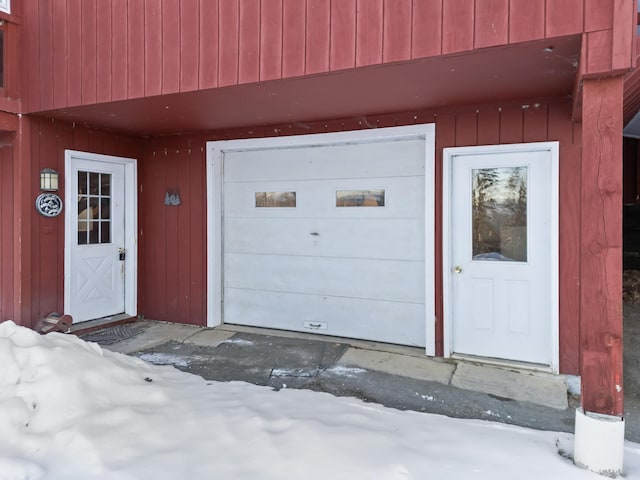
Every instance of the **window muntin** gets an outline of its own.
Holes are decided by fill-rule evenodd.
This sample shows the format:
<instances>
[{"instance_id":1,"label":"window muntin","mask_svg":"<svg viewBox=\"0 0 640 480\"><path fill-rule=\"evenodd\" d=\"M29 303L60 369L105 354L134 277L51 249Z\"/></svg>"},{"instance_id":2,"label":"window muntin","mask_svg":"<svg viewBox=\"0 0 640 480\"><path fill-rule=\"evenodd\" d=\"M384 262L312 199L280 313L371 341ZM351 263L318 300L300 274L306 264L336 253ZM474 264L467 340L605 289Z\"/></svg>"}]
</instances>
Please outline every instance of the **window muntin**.
<instances>
[{"instance_id":1,"label":"window muntin","mask_svg":"<svg viewBox=\"0 0 640 480\"><path fill-rule=\"evenodd\" d=\"M78 171L78 205L77 209L78 233L78 245L102 244L111 243L111 227L112 175L105 173Z\"/></svg>"}]
</instances>

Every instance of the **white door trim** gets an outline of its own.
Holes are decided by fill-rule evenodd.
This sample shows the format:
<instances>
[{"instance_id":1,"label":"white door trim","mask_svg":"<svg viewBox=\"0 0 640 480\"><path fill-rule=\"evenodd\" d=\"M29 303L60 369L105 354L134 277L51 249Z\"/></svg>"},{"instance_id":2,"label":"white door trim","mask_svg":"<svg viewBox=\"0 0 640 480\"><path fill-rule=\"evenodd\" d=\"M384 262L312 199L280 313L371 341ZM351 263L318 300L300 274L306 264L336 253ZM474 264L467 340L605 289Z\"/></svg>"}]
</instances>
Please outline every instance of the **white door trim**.
<instances>
[{"instance_id":1,"label":"white door trim","mask_svg":"<svg viewBox=\"0 0 640 480\"><path fill-rule=\"evenodd\" d=\"M222 213L223 209L223 161L225 153L230 151L350 143L362 143L378 141L386 139L400 139L421 138L425 140L425 192L435 192L435 124L417 125L342 132L280 137L207 142L207 258L207 326L212 327L223 323L222 312L223 292L222 269L223 247L222 243L223 233ZM434 226L435 202L434 195L425 195L425 299L426 351L427 355L435 356L435 292L434 247L435 238L433 230Z\"/></svg>"},{"instance_id":2,"label":"white door trim","mask_svg":"<svg viewBox=\"0 0 640 480\"><path fill-rule=\"evenodd\" d=\"M452 183L452 158L456 156L519 152L549 152L551 156L551 168L550 191L551 199L550 228L552 240L550 248L551 276L549 283L550 292L551 350L552 357L549 367L554 373L558 373L559 369L559 258L558 250L559 234L559 141L530 143L447 148L443 149L443 246L442 250L443 260L443 294L444 320L443 324L444 342L444 356L448 359L452 354L453 337L452 328L452 284L453 280L451 243L453 237L451 217L451 199L455 192Z\"/></svg>"},{"instance_id":3,"label":"white door trim","mask_svg":"<svg viewBox=\"0 0 640 480\"><path fill-rule=\"evenodd\" d=\"M120 164L125 166L125 248L127 253L125 263L125 314L132 316L137 316L137 260L138 256L137 247L138 200L137 195L137 159L120 157L70 150L65 150L65 182L74 181L69 175L72 170L72 160L75 159ZM71 261L71 251L73 238L72 234L73 222L77 222L77 215L68 207L77 204L77 199L71 198L71 188L65 187L65 229L64 262L64 313L70 313L71 297L70 279Z\"/></svg>"}]
</instances>

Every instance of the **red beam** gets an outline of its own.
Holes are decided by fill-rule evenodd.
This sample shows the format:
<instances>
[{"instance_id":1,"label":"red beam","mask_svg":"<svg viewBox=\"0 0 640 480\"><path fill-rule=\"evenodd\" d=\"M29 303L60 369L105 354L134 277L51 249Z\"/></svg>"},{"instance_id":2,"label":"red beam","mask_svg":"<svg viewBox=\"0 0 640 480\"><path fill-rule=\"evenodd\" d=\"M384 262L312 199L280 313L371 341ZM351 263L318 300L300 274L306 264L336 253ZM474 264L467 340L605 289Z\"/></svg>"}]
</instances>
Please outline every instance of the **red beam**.
<instances>
[{"instance_id":1,"label":"red beam","mask_svg":"<svg viewBox=\"0 0 640 480\"><path fill-rule=\"evenodd\" d=\"M583 124L581 215L581 320L580 325L581 349L582 405L585 411L618 416L623 416L622 335L622 144L623 77L613 77L599 80L584 79L583 86L582 120Z\"/></svg>"},{"instance_id":2,"label":"red beam","mask_svg":"<svg viewBox=\"0 0 640 480\"><path fill-rule=\"evenodd\" d=\"M30 121L29 117L23 116L18 120L18 129L16 133L13 152L14 171L14 217L15 221L13 245L14 265L14 287L13 320L20 325L31 326L32 322L31 313L31 275L28 273L32 271L31 256L31 224L34 213L31 191L31 184L32 176L30 148L31 144Z\"/></svg>"}]
</instances>

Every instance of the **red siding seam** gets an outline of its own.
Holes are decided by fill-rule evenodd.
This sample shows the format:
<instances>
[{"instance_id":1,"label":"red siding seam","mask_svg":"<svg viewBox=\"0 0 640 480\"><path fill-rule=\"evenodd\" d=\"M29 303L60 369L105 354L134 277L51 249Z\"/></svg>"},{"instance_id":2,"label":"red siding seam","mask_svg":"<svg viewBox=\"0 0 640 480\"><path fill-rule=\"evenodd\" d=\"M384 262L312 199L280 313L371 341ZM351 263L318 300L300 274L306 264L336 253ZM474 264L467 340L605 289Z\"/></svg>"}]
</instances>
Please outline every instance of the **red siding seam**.
<instances>
[{"instance_id":1,"label":"red siding seam","mask_svg":"<svg viewBox=\"0 0 640 480\"><path fill-rule=\"evenodd\" d=\"M40 26L39 31L39 46L40 54L39 58L40 74L39 84L40 94L40 110L46 110L52 108L52 95L49 90L52 88L53 80L53 72L54 66L52 63L52 57L50 49L53 43L53 37L52 28L50 20L51 14L51 3L49 2L40 2L40 7L44 4L45 8L39 9L39 22ZM48 18L43 19L48 13ZM45 54L42 53L45 49Z\"/></svg>"},{"instance_id":2,"label":"red siding seam","mask_svg":"<svg viewBox=\"0 0 640 480\"><path fill-rule=\"evenodd\" d=\"M332 41L333 22L332 13L332 6L333 0L329 0L328 28L329 30L328 35L329 39L328 52L328 64L327 71L331 71L332 59L332 47L331 49Z\"/></svg>"},{"instance_id":3,"label":"red siding seam","mask_svg":"<svg viewBox=\"0 0 640 480\"><path fill-rule=\"evenodd\" d=\"M181 66L180 47L181 30L180 13L180 0L162 0L162 6L161 10L162 18L161 22L163 51L162 60L162 94L179 92ZM174 24L176 28L172 28Z\"/></svg>"},{"instance_id":4,"label":"red siding seam","mask_svg":"<svg viewBox=\"0 0 640 480\"><path fill-rule=\"evenodd\" d=\"M439 23L440 27L440 39L439 52L438 52L441 56L444 52L444 11L445 7L444 6L444 1L446 0L441 0L440 3L440 19ZM415 0L418 1L420 0Z\"/></svg>"},{"instance_id":5,"label":"red siding seam","mask_svg":"<svg viewBox=\"0 0 640 480\"><path fill-rule=\"evenodd\" d=\"M237 54L236 65L236 84L240 83L240 62L239 58L241 53L240 48L241 43L240 42L240 5L237 1L237 26L236 49Z\"/></svg>"},{"instance_id":6,"label":"red siding seam","mask_svg":"<svg viewBox=\"0 0 640 480\"><path fill-rule=\"evenodd\" d=\"M330 20L331 24L329 49L330 53L330 62L329 67L331 71L352 68L355 66L356 50L356 29L355 25L356 13L356 0L332 0L330 7Z\"/></svg>"},{"instance_id":7,"label":"red siding seam","mask_svg":"<svg viewBox=\"0 0 640 480\"><path fill-rule=\"evenodd\" d=\"M200 62L199 54L200 34L200 4L198 0L182 0L179 5L180 19L180 45L179 52L181 65L179 79L179 92L198 90L198 87L200 74L199 70Z\"/></svg>"},{"instance_id":8,"label":"red siding seam","mask_svg":"<svg viewBox=\"0 0 640 480\"><path fill-rule=\"evenodd\" d=\"M162 59L164 52L162 38L162 13L161 4L157 1L149 1L145 3L145 56L144 60L145 68L145 96L159 95L162 91L163 87L162 64Z\"/></svg>"},{"instance_id":9,"label":"red siding seam","mask_svg":"<svg viewBox=\"0 0 640 480\"><path fill-rule=\"evenodd\" d=\"M198 88L202 90L216 87L218 84L219 56L218 52L219 36L218 18L219 16L219 1L200 0L198 4L199 8L199 23L198 27L200 32L198 44L199 53L198 56Z\"/></svg>"},{"instance_id":10,"label":"red siding seam","mask_svg":"<svg viewBox=\"0 0 640 480\"><path fill-rule=\"evenodd\" d=\"M128 20L126 8L126 3L122 0L113 0L111 16L112 21L111 26L111 47L112 51L111 64L111 73L112 77L111 84L111 100L122 100L128 97L127 69L128 44L124 35L118 32L118 28L125 31L128 29Z\"/></svg>"},{"instance_id":11,"label":"red siding seam","mask_svg":"<svg viewBox=\"0 0 640 480\"><path fill-rule=\"evenodd\" d=\"M143 97L145 89L144 45L144 4L137 2L131 2L127 4L127 41L128 45L127 52L127 61L128 65L127 72L127 98Z\"/></svg>"},{"instance_id":12,"label":"red siding seam","mask_svg":"<svg viewBox=\"0 0 640 480\"><path fill-rule=\"evenodd\" d=\"M52 22L59 27L53 29L53 41L52 43L54 71L53 82L53 104L54 108L65 107L68 103L67 93L68 75L68 67L56 68L56 65L66 65L67 51L67 2L57 2L52 5L53 11Z\"/></svg>"},{"instance_id":13,"label":"red siding seam","mask_svg":"<svg viewBox=\"0 0 640 480\"><path fill-rule=\"evenodd\" d=\"M284 34L285 12L285 0L282 0L281 5L281 19L280 42L280 73L279 78L284 78Z\"/></svg>"},{"instance_id":14,"label":"red siding seam","mask_svg":"<svg viewBox=\"0 0 640 480\"><path fill-rule=\"evenodd\" d=\"M506 23L507 21L506 28L506 37L507 35L506 42L507 44L511 44L511 30L510 26L511 18L511 1L507 1L507 12Z\"/></svg>"},{"instance_id":15,"label":"red siding seam","mask_svg":"<svg viewBox=\"0 0 640 480\"><path fill-rule=\"evenodd\" d=\"M476 47L476 40L477 20L476 9L477 1L473 0L474 2L472 10L473 14L472 29L472 48L475 49Z\"/></svg>"},{"instance_id":16,"label":"red siding seam","mask_svg":"<svg viewBox=\"0 0 640 480\"><path fill-rule=\"evenodd\" d=\"M384 64L385 54L385 27L384 29L385 23L385 11L387 0L382 0L381 23L381 37L380 50L381 48L380 57L380 62Z\"/></svg>"},{"instance_id":17,"label":"red siding seam","mask_svg":"<svg viewBox=\"0 0 640 480\"><path fill-rule=\"evenodd\" d=\"M410 18L409 19L409 26L411 31L409 37L409 59L413 58L412 57L413 49L413 36L414 38L413 31L414 26L413 21L413 11L414 9L413 0L412 1L409 11Z\"/></svg>"},{"instance_id":18,"label":"red siding seam","mask_svg":"<svg viewBox=\"0 0 640 480\"><path fill-rule=\"evenodd\" d=\"M111 101L112 97L112 66L111 30L112 28L112 4L111 0L102 0L98 5L96 12L97 18L97 44L98 48L97 55L97 95L96 99L98 103ZM68 62L67 68L71 73L73 70ZM70 106L72 101L69 101Z\"/></svg>"}]
</instances>

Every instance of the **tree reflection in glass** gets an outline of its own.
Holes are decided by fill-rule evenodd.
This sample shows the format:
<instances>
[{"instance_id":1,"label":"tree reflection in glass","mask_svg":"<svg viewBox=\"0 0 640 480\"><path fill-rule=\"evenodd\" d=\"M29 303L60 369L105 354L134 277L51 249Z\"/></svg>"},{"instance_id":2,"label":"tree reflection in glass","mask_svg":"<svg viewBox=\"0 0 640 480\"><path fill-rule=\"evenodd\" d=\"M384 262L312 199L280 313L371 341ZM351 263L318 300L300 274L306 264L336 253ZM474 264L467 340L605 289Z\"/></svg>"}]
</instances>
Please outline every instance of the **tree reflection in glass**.
<instances>
[{"instance_id":1,"label":"tree reflection in glass","mask_svg":"<svg viewBox=\"0 0 640 480\"><path fill-rule=\"evenodd\" d=\"M495 261L506 261L527 262L527 167L523 166L512 167L472 169L472 254L474 260Z\"/></svg>"}]
</instances>

